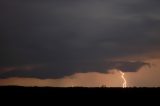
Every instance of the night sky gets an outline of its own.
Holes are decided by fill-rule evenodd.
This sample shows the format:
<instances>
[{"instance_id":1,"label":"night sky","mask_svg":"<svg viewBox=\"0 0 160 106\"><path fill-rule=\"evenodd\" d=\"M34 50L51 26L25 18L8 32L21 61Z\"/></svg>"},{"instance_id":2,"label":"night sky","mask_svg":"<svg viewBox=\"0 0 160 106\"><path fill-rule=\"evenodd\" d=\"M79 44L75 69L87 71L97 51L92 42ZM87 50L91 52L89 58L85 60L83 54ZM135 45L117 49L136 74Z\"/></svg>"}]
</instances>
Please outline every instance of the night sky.
<instances>
[{"instance_id":1,"label":"night sky","mask_svg":"<svg viewBox=\"0 0 160 106\"><path fill-rule=\"evenodd\" d=\"M160 6L160 0L1 0L0 3L0 85L11 85L34 86L98 86L104 85L109 86L121 86L122 80L118 71L123 71L128 82L128 86L140 86L147 87L160 86Z\"/></svg>"}]
</instances>

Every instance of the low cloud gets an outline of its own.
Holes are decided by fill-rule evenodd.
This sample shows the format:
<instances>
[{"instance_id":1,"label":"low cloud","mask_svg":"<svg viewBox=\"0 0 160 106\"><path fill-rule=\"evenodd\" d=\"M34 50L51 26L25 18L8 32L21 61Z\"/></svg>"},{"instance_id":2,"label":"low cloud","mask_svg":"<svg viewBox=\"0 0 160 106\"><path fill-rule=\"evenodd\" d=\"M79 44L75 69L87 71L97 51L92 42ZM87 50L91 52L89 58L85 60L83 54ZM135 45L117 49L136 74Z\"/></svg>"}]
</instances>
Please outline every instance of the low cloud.
<instances>
[{"instance_id":1,"label":"low cloud","mask_svg":"<svg viewBox=\"0 0 160 106\"><path fill-rule=\"evenodd\" d=\"M60 66L52 65L48 66L50 65L44 66L46 65L39 67L28 67L30 66L24 67L6 68L1 68L1 71L0 78L17 77L30 77L46 79L49 78L61 78L72 75L78 73L98 72L101 73L108 73L109 70L114 69L120 70L126 72L135 72L139 69L144 66L151 66L149 65L151 64L138 61L136 62L118 61L111 61L109 62L99 63L95 62L95 63L92 62L80 64L81 63L74 64L70 66L68 65L62 67ZM5 71L8 69L8 72Z\"/></svg>"}]
</instances>

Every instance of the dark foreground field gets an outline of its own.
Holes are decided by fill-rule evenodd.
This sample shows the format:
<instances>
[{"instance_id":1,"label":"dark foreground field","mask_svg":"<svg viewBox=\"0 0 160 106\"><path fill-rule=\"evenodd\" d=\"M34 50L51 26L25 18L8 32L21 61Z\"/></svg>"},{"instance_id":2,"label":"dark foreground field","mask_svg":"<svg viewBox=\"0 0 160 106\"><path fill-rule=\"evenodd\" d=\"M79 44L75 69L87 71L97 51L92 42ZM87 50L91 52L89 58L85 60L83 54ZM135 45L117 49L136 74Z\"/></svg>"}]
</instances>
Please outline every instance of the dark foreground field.
<instances>
[{"instance_id":1,"label":"dark foreground field","mask_svg":"<svg viewBox=\"0 0 160 106\"><path fill-rule=\"evenodd\" d=\"M10 86L1 86L0 89L0 93L1 97L2 95L19 96L24 95L31 96L29 95L44 96L54 96L59 97L64 96L68 97L69 96L77 96L77 95L81 96L85 96L89 95L89 96L93 95L106 96L114 96L119 97L126 96L159 96L160 98L160 88L104 88L106 87L98 88L99 87L95 88L77 87L60 88L58 87L28 87Z\"/></svg>"},{"instance_id":2,"label":"dark foreground field","mask_svg":"<svg viewBox=\"0 0 160 106\"><path fill-rule=\"evenodd\" d=\"M1 102L5 101L5 100L9 101L13 101L14 103L21 103L21 100L23 100L23 103L30 103L34 102L38 103L42 103L46 105L46 103L53 104L53 106L56 104L62 105L64 104L68 105L72 104L73 105L76 103L80 104L83 106L87 101L90 105L93 104L98 103L99 105L97 106L100 106L106 104L117 104L117 103L121 105L123 104L127 104L128 105L133 104L137 105L140 102L147 104L150 103L151 105L152 106L154 104L160 104L159 100L160 96L160 88L94 88L74 87L67 88L45 87L27 87L7 86L1 86L0 89L0 97ZM4 102L7 103L11 103L9 102Z\"/></svg>"}]
</instances>

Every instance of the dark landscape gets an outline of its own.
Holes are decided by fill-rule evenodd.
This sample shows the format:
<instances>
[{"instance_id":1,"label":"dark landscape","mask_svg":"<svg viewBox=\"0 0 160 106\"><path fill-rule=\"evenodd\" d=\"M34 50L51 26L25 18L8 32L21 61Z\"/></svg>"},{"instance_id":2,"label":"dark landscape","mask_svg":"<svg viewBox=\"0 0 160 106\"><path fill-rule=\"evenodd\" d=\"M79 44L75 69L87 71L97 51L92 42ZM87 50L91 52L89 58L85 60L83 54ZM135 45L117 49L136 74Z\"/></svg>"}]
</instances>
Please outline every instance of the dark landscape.
<instances>
[{"instance_id":1,"label":"dark landscape","mask_svg":"<svg viewBox=\"0 0 160 106\"><path fill-rule=\"evenodd\" d=\"M38 96L49 96L58 97L65 96L63 97L74 96L89 96L94 95L101 96L105 96L109 97L116 96L116 98L123 97L125 96L125 98L132 96L156 96L160 97L160 90L159 86L158 88L146 88L144 87L140 88L136 87L130 88L122 88L118 87L113 88L101 87L31 87L13 86L1 86L0 88L0 92L1 96L3 95L16 96L20 96L24 95L29 96L33 95Z\"/></svg>"}]
</instances>

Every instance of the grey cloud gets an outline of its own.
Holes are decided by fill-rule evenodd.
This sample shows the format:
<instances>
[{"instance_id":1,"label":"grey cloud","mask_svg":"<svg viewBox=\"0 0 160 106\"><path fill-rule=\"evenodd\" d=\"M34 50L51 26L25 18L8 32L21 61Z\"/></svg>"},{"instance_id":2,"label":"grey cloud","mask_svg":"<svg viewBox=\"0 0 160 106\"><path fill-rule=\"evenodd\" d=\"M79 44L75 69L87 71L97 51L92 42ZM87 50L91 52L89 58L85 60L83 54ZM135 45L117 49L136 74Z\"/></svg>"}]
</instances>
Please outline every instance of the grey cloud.
<instances>
[{"instance_id":1,"label":"grey cloud","mask_svg":"<svg viewBox=\"0 0 160 106\"><path fill-rule=\"evenodd\" d=\"M124 72L135 72L139 69L144 66L148 66L149 68L150 64L148 63L146 63L138 61L134 62L120 61L109 61L107 62L93 62L73 63L70 65L71 63L67 64L63 65L65 64L60 65L54 64L48 64L41 66L37 67L39 66L33 67L35 66L14 67L6 68L1 69L0 74L0 78L17 77L30 77L46 79L47 78L60 78L78 73L96 72L103 73L108 73L108 70L115 69L120 70Z\"/></svg>"},{"instance_id":2,"label":"grey cloud","mask_svg":"<svg viewBox=\"0 0 160 106\"><path fill-rule=\"evenodd\" d=\"M91 66L95 66L101 63L105 60L112 60L112 58L118 58L124 56L129 56L143 54L151 52L158 51L160 47L160 38L159 34L160 24L160 14L159 12L160 8L159 6L160 2L157 0L110 0L106 1L102 0L52 0L54 1L48 0L31 0L0 0L0 10L1 14L0 27L1 28L0 33L0 47L2 52L0 52L0 67L17 67L30 64L48 64L46 66L50 67L49 63L57 66L56 71L52 70L46 72L51 73L56 76L57 70L61 75L64 74L65 67L69 67L67 73L76 73L77 71L82 69L82 67L88 69L85 63L88 62ZM84 64L84 65L77 67L78 62ZM34 72L37 74L42 74L37 71ZM127 68L119 67L125 70ZM98 68L94 69L100 69L100 64ZM129 65L127 69L132 66ZM34 71L29 74L32 75ZM25 72L26 75L29 72Z\"/></svg>"}]
</instances>

